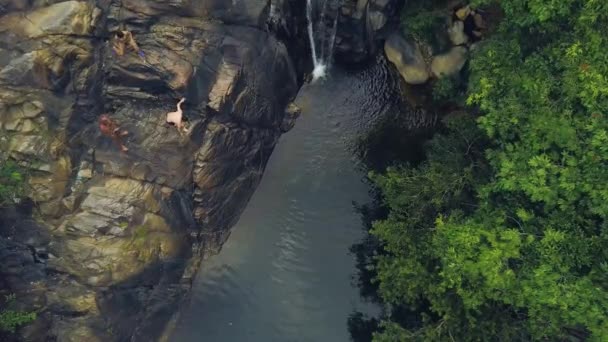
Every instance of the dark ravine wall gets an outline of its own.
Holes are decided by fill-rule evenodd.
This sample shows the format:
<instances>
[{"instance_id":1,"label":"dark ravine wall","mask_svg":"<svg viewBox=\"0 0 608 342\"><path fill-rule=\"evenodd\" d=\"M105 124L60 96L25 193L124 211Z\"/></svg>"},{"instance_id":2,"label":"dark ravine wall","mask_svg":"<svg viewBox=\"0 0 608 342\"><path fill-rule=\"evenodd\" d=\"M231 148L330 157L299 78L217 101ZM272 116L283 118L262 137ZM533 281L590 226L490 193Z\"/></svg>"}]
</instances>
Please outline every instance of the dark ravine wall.
<instances>
[{"instance_id":1,"label":"dark ravine wall","mask_svg":"<svg viewBox=\"0 0 608 342\"><path fill-rule=\"evenodd\" d=\"M298 110L289 104L298 91L301 62L293 60L287 48L271 31L276 30L297 50L299 39L298 18L292 15L295 1L272 1L280 13L279 24L269 24L269 2L264 0L231 1L217 0L182 1L144 0L52 1L0 0L0 162L8 158L18 161L29 175L28 196L33 200L17 209L1 209L0 224L0 288L3 294L15 293L17 308L38 311L38 319L14 335L1 336L1 340L56 341L150 341L162 336L205 252L219 249L255 189L278 137L292 126ZM106 37L122 23L133 32L146 58L131 54L114 58ZM97 119L104 112L129 131L128 152L122 154L112 142L98 133ZM190 133L181 137L175 128L165 125L165 113L175 110L177 99L186 96L185 115L189 118Z\"/></svg>"},{"instance_id":2,"label":"dark ravine wall","mask_svg":"<svg viewBox=\"0 0 608 342\"><path fill-rule=\"evenodd\" d=\"M337 32L335 42L335 57L338 62L346 64L361 64L370 61L382 48L384 40L398 27L398 15L401 8L406 4L407 0L343 0L338 19Z\"/></svg>"}]
</instances>

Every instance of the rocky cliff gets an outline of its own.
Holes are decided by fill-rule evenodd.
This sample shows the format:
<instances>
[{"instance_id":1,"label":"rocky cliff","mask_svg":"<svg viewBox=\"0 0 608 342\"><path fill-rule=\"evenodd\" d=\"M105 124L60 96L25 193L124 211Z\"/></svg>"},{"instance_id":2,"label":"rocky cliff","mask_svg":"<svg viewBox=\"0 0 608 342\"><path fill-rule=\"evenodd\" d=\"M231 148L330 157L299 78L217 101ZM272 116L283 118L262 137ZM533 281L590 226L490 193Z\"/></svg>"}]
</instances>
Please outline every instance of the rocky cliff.
<instances>
[{"instance_id":1,"label":"rocky cliff","mask_svg":"<svg viewBox=\"0 0 608 342\"><path fill-rule=\"evenodd\" d=\"M359 64L370 60L378 51L382 49L383 43L389 34L397 28L398 24L398 16L399 10L409 1L403 0L342 0L342 4L338 18L338 24L335 42L335 49L336 59L342 63L353 64Z\"/></svg>"},{"instance_id":2,"label":"rocky cliff","mask_svg":"<svg viewBox=\"0 0 608 342\"><path fill-rule=\"evenodd\" d=\"M219 248L254 191L278 137L292 126L298 110L289 105L298 90L298 69L304 63L291 57L299 54L275 37L285 38L297 43L301 32L296 1L226 0L116 0L78 1L0 0L0 162L13 159L27 172L27 200L17 208L0 208L0 289L3 294L15 294L17 308L38 313L36 321L12 334L0 337L7 340L48 341L151 341L163 335L205 252ZM111 32L119 29L130 30L144 54L128 53L121 57L111 53ZM98 129L98 118L104 113L129 133L123 140L129 151L124 152ZM188 123L188 133L181 135L175 127L165 124L165 113L175 110L176 102L185 96L184 115Z\"/></svg>"}]
</instances>

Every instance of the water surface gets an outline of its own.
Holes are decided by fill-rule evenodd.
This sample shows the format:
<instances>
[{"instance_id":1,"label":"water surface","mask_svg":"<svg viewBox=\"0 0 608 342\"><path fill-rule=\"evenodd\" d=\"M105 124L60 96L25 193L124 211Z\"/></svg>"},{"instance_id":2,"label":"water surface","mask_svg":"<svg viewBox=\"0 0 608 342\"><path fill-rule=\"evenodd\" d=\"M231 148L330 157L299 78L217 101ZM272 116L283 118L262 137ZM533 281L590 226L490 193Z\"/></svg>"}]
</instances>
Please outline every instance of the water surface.
<instances>
[{"instance_id":1,"label":"water surface","mask_svg":"<svg viewBox=\"0 0 608 342\"><path fill-rule=\"evenodd\" d=\"M390 108L394 98L398 98L383 61L365 70L356 72L348 72L334 68L327 80L304 86L296 101L303 111L293 130L282 136L269 161L262 181L221 252L204 263L193 286L191 303L183 311L172 341L348 341L347 317L354 310L372 313L376 309L363 302L352 279L355 273L354 257L348 251L350 246L361 238L363 233L361 218L354 208L353 202L365 203L369 200L368 187L364 182L365 172L354 153L357 138Z\"/></svg>"}]
</instances>

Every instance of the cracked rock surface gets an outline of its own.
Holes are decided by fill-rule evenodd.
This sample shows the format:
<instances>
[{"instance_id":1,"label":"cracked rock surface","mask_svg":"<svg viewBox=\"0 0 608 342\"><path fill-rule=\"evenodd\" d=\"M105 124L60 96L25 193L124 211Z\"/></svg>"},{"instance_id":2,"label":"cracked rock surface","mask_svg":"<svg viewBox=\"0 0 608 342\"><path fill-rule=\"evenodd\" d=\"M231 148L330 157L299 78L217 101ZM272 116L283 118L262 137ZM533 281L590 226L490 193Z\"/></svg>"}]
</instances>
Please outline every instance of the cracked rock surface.
<instances>
[{"instance_id":1,"label":"cracked rock surface","mask_svg":"<svg viewBox=\"0 0 608 342\"><path fill-rule=\"evenodd\" d=\"M267 160L281 133L292 127L298 111L291 103L299 87L296 65L284 43L276 38L272 28L280 27L282 37L300 34L291 15L293 1L272 1L273 11L269 19L270 0L199 0L195 1L135 0L62 1L0 0L0 161L15 160L27 173L27 194L30 199L16 208L0 208L0 291L5 294L15 293L19 309L39 312L36 321L12 334L0 335L1 340L54 341L152 341L167 335L167 324L191 282L203 254L219 249L259 182ZM131 31L144 54L128 53L118 58L111 51L110 33L122 27ZM98 117L105 113L129 133L123 141L129 150L125 153L98 130ZM189 133L185 134L165 124L165 114L173 110L181 97L188 99L183 107Z\"/></svg>"}]
</instances>

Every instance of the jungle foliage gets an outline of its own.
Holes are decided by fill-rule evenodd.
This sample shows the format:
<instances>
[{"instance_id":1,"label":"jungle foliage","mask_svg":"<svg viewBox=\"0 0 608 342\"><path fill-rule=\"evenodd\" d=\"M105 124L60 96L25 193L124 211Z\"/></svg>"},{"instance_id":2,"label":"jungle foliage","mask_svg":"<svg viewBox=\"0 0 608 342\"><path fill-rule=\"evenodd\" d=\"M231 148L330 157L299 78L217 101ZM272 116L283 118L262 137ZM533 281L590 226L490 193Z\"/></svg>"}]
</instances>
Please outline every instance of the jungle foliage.
<instances>
[{"instance_id":1,"label":"jungle foliage","mask_svg":"<svg viewBox=\"0 0 608 342\"><path fill-rule=\"evenodd\" d=\"M11 309L10 307L13 303L15 299L15 294L10 294L12 295L5 296L3 306L0 310L0 331L9 332L14 332L18 327L31 322L36 319L37 315L36 312L28 312L16 310Z\"/></svg>"},{"instance_id":2,"label":"jungle foliage","mask_svg":"<svg viewBox=\"0 0 608 342\"><path fill-rule=\"evenodd\" d=\"M382 253L374 262L381 299L392 308L415 308L420 319L411 320L392 315L383 321L381 331L374 335L374 341L445 340L468 341L500 340L505 341L573 338L608 341L608 86L608 0L503 0L498 3L505 14L498 30L480 44L471 57L467 104L482 113L480 117L462 116L447 120L448 130L432 139L427 149L427 160L416 167L398 166L370 176L382 193L384 204L389 210L388 218L375 222L372 232L382 242ZM474 5L483 7L491 1L477 0Z\"/></svg>"}]
</instances>

